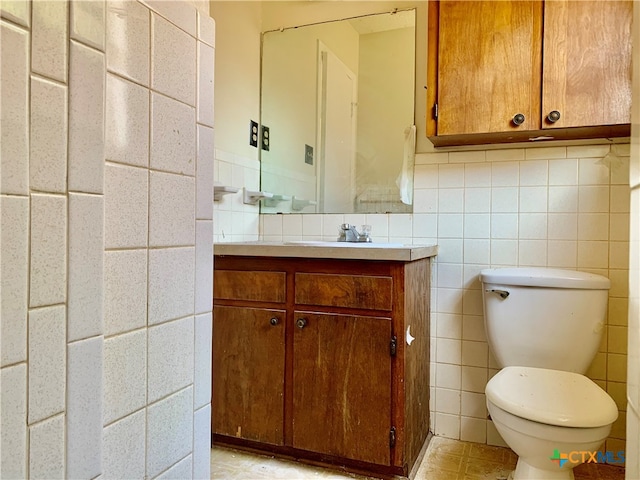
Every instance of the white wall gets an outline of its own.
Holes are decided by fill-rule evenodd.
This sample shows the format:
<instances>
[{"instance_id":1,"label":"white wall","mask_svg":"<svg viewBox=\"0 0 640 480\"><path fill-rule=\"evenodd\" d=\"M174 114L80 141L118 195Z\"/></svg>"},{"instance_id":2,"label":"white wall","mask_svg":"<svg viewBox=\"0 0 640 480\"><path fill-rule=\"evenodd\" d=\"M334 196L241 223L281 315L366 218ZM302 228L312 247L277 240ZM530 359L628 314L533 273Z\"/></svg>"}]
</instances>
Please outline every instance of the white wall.
<instances>
[{"instance_id":1,"label":"white wall","mask_svg":"<svg viewBox=\"0 0 640 480\"><path fill-rule=\"evenodd\" d=\"M208 16L208 4L188 2L76 1L2 2L2 177L0 188L2 237L1 280L2 289L1 424L2 436L0 478L112 478L210 478L211 315L212 189L213 87L214 23Z\"/></svg>"},{"instance_id":2,"label":"white wall","mask_svg":"<svg viewBox=\"0 0 640 480\"><path fill-rule=\"evenodd\" d=\"M632 130L630 166L630 185L631 189L630 214L631 221L630 230L629 300L628 321L629 334L628 347L628 373L627 392L628 410L627 421L626 478L631 479L640 478L640 107L640 60L640 7L639 2L634 2L633 41L633 95Z\"/></svg>"}]
</instances>

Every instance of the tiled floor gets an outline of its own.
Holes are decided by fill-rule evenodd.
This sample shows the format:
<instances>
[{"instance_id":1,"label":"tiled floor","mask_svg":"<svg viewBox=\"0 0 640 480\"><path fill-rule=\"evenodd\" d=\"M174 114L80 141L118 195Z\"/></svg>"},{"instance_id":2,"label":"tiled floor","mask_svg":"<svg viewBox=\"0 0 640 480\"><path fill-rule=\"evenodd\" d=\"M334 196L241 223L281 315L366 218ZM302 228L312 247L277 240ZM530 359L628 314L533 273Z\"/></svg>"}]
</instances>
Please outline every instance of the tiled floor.
<instances>
[{"instance_id":1,"label":"tiled floor","mask_svg":"<svg viewBox=\"0 0 640 480\"><path fill-rule=\"evenodd\" d=\"M515 467L517 456L509 449L447 439L435 436L431 441L424 458L416 473L415 480L506 480L509 474ZM211 457L211 471L213 479L236 480L292 480L321 479L344 480L371 480L368 477L276 459L269 456L262 456L220 447L213 447ZM624 480L624 469L608 465L586 464L574 469L575 480Z\"/></svg>"}]
</instances>

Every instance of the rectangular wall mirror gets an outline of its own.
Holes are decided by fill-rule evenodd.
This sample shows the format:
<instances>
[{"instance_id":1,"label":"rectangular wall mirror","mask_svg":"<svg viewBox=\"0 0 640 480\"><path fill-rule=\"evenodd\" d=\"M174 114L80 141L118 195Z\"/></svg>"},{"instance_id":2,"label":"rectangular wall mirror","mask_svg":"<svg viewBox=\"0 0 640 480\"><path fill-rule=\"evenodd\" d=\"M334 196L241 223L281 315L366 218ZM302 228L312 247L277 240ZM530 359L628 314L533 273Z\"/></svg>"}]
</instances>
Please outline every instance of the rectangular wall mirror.
<instances>
[{"instance_id":1,"label":"rectangular wall mirror","mask_svg":"<svg viewBox=\"0 0 640 480\"><path fill-rule=\"evenodd\" d=\"M414 104L415 78L415 10L411 9L265 32L262 37L261 100L261 190L274 196L261 201L261 213L406 213L412 211L413 167L415 148Z\"/></svg>"}]
</instances>

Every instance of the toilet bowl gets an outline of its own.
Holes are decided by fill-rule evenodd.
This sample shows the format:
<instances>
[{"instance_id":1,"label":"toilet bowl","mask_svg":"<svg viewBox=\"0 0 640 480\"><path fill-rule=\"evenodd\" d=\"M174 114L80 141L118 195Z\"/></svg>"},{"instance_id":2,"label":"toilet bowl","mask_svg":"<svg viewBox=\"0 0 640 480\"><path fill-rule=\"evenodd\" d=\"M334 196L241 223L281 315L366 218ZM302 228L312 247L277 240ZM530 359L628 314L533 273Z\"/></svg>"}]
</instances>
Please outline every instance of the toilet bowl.
<instances>
[{"instance_id":1,"label":"toilet bowl","mask_svg":"<svg viewBox=\"0 0 640 480\"><path fill-rule=\"evenodd\" d=\"M516 480L527 479L546 480L569 480L574 478L572 469L589 458L605 441L618 414L615 402L596 384L584 376L576 373L530 367L518 367L510 366L501 370L489 381L486 388L487 406L494 425L505 441L519 457L516 469L509 478Z\"/></svg>"},{"instance_id":2,"label":"toilet bowl","mask_svg":"<svg viewBox=\"0 0 640 480\"><path fill-rule=\"evenodd\" d=\"M618 415L617 406L608 394L584 375L595 355L600 344L605 323L610 282L608 278L587 272L536 267L489 269L481 271L485 327L490 348L501 369L488 383L485 390L488 409L495 426L505 441L519 457L516 469L509 477L515 480L569 480L575 478L571 469L591 458L606 439Z\"/></svg>"}]
</instances>

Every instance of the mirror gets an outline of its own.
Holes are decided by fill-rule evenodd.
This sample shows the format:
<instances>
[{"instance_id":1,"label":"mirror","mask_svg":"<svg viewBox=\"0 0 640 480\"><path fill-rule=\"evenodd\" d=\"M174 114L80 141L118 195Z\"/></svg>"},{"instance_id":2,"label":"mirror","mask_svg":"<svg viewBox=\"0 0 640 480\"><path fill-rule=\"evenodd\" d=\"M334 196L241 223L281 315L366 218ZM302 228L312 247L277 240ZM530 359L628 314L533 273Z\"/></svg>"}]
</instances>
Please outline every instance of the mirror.
<instances>
[{"instance_id":1,"label":"mirror","mask_svg":"<svg viewBox=\"0 0 640 480\"><path fill-rule=\"evenodd\" d=\"M261 201L261 213L406 213L412 211L413 165L415 150L414 103L415 69L415 9L315 24L263 33L261 82L261 190L274 195Z\"/></svg>"}]
</instances>

